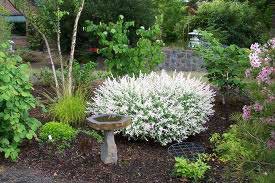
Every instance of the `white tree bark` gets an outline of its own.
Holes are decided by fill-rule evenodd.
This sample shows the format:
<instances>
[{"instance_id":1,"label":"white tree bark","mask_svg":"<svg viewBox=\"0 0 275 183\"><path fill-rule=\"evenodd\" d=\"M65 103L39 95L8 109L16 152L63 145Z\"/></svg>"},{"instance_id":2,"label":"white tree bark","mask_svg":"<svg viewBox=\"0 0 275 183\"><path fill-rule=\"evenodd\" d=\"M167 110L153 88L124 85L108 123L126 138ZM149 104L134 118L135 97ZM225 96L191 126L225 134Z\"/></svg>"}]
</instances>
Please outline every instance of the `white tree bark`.
<instances>
[{"instance_id":1,"label":"white tree bark","mask_svg":"<svg viewBox=\"0 0 275 183\"><path fill-rule=\"evenodd\" d=\"M60 39L61 35L60 37L61 33L60 26L60 21L58 18L57 29L57 45L59 58L61 69L61 74L62 84L63 94L65 91L65 81L64 70L64 66L62 53ZM59 7L58 10L59 12Z\"/></svg>"},{"instance_id":2,"label":"white tree bark","mask_svg":"<svg viewBox=\"0 0 275 183\"><path fill-rule=\"evenodd\" d=\"M27 10L23 8L24 9L20 9L17 5L18 2L20 7L20 5L23 2L18 1L15 1L13 2L12 2L14 6L18 8L24 15L27 20L38 32L42 37L46 45L47 50L51 66L53 74L55 84L56 92L56 93L59 99L60 95L60 91L59 84L57 76L55 67L51 50L48 40L46 36L39 28L35 22L32 22L30 16L31 18L31 13L32 13L30 6L24 7L26 8L30 8L30 9ZM27 4L29 3L26 0Z\"/></svg>"},{"instance_id":3,"label":"white tree bark","mask_svg":"<svg viewBox=\"0 0 275 183\"><path fill-rule=\"evenodd\" d=\"M51 51L48 41L46 37L43 33L40 32L40 34L41 34L46 45L47 51L49 56L50 62L52 69L55 83L56 91L58 97L60 97L60 91L59 84L57 76L55 67Z\"/></svg>"},{"instance_id":4,"label":"white tree bark","mask_svg":"<svg viewBox=\"0 0 275 183\"><path fill-rule=\"evenodd\" d=\"M72 93L73 88L72 83L72 69L74 58L76 42L77 33L78 29L78 23L82 12L84 7L85 0L82 0L81 3L81 4L78 10L77 15L75 19L73 31L71 46L71 49L69 61L68 78L68 94L71 95Z\"/></svg>"}]
</instances>

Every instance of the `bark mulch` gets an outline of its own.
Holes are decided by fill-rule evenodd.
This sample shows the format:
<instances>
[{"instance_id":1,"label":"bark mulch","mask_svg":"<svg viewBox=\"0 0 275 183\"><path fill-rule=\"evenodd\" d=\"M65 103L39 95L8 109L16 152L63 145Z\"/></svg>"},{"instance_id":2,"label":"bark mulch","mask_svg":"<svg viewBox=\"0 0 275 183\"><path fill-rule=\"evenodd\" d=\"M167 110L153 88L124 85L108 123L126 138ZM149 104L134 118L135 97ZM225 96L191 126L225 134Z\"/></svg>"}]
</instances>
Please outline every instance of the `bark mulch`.
<instances>
[{"instance_id":1,"label":"bark mulch","mask_svg":"<svg viewBox=\"0 0 275 183\"><path fill-rule=\"evenodd\" d=\"M168 146L163 147L158 144L151 141L128 141L128 139L119 135L115 136L118 149L118 163L115 165L106 165L101 162L100 157L100 143L84 134L79 134L70 147L66 148L63 152L59 150L52 145L41 144L36 141L25 142L22 144L20 157L17 162L11 162L0 156L0 183L50 183L54 182L63 183L133 183L137 182L142 183L170 183L185 182L185 180L175 177L173 173L174 162L174 158L170 156L167 151ZM208 152L212 152L212 147L208 140L212 133L225 131L230 125L230 123L226 123L223 116L223 107L219 98L217 98L215 109L216 113L207 124L208 128L205 132L189 138L187 141L199 142L205 146ZM213 158L212 169L207 175L203 182L226 182L223 175L224 171L223 165ZM49 121L50 117L42 113L40 107L31 111L31 115L45 122ZM230 113L241 110L243 103L238 100L232 100L230 104ZM37 95L41 94L38 89Z\"/></svg>"}]
</instances>

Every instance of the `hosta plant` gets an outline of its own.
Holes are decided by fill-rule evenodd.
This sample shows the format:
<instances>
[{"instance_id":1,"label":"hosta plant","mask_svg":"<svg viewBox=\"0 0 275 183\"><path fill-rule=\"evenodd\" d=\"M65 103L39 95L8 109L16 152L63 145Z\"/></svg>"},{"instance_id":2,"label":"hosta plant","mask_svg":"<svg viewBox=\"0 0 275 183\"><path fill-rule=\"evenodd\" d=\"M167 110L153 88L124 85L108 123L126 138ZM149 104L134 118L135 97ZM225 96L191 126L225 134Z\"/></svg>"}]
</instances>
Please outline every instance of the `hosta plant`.
<instances>
[{"instance_id":1,"label":"hosta plant","mask_svg":"<svg viewBox=\"0 0 275 183\"><path fill-rule=\"evenodd\" d=\"M137 138L146 139L150 138L164 145L174 141L181 141L191 135L199 133L205 129L204 125L213 111L214 92L210 88L210 86L202 82L198 79L187 77L182 73L175 73L171 76L164 71L159 74L154 72L148 75L139 74L141 75L138 77L125 76L119 79L108 78L104 84L95 92L95 96L89 105L88 111L95 114L112 113L128 115L132 117L132 125L122 131L123 134L131 138Z\"/></svg>"},{"instance_id":2,"label":"hosta plant","mask_svg":"<svg viewBox=\"0 0 275 183\"><path fill-rule=\"evenodd\" d=\"M4 153L5 157L13 160L17 159L19 151L19 146L24 139L31 139L35 136L35 132L40 124L36 119L30 117L28 111L36 106L35 98L31 95L32 86L29 80L29 70L28 65L20 63L22 59L18 56L8 51L10 47L10 44L1 43L0 46L0 153Z\"/></svg>"}]
</instances>

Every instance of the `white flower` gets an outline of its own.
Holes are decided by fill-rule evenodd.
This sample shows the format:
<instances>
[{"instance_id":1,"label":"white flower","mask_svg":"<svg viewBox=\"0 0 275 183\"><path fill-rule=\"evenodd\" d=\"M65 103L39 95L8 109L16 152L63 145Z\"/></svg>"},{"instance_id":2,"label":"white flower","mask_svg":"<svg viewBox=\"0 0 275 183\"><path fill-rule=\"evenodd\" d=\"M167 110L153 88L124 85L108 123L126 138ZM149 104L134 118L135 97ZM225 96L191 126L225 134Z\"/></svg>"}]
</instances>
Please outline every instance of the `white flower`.
<instances>
[{"instance_id":1,"label":"white flower","mask_svg":"<svg viewBox=\"0 0 275 183\"><path fill-rule=\"evenodd\" d=\"M51 142L52 140L53 139L51 135L48 135L48 138Z\"/></svg>"},{"instance_id":2,"label":"white flower","mask_svg":"<svg viewBox=\"0 0 275 183\"><path fill-rule=\"evenodd\" d=\"M152 138L164 145L176 141L181 141L194 134L199 133L205 129L204 125L211 115L214 113L213 108L214 97L215 93L210 88L210 86L197 79L190 78L182 73L175 73L171 76L164 71L160 74L153 72L147 76L142 74L138 77L125 76L119 79L108 78L100 88L95 92L95 96L89 104L88 111L95 114L111 113L124 114L132 117L132 125L121 131L125 135L131 138L139 138L143 139Z\"/></svg>"}]
</instances>

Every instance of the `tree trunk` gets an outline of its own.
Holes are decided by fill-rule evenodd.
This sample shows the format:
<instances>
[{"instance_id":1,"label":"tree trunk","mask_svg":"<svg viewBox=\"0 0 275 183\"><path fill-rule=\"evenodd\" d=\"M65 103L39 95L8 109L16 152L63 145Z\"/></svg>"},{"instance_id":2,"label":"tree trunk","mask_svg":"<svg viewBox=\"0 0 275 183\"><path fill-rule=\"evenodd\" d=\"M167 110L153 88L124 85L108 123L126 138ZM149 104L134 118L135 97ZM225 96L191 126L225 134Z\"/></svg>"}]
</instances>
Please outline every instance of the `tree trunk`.
<instances>
[{"instance_id":1,"label":"tree trunk","mask_svg":"<svg viewBox=\"0 0 275 183\"><path fill-rule=\"evenodd\" d=\"M50 61L50 62L52 69L54 80L55 81L56 93L59 99L60 95L59 84L57 77L55 66L54 64L52 55L50 47L48 41L47 37L45 35L34 22L33 23L29 17L30 17L29 14L24 11L24 9L20 9L20 2L18 2L19 4L19 8L17 5L17 1L13 2L10 2L15 6L13 7L17 7L23 14L27 20L36 30L42 37L46 45L48 54Z\"/></svg>"},{"instance_id":2,"label":"tree trunk","mask_svg":"<svg viewBox=\"0 0 275 183\"><path fill-rule=\"evenodd\" d=\"M78 11L77 15L75 19L73 32L71 45L71 49L69 61L68 78L68 91L69 93L67 94L71 95L72 93L72 69L74 58L75 48L76 44L76 40L78 28L78 23L82 12L84 7L85 0L82 0L81 4Z\"/></svg>"},{"instance_id":3,"label":"tree trunk","mask_svg":"<svg viewBox=\"0 0 275 183\"><path fill-rule=\"evenodd\" d=\"M40 33L42 36L46 45L47 50L49 57L53 73L55 84L57 96L60 97L59 83L58 82L56 71L52 56L51 50L47 39L45 35L44 34L40 32Z\"/></svg>"},{"instance_id":4,"label":"tree trunk","mask_svg":"<svg viewBox=\"0 0 275 183\"><path fill-rule=\"evenodd\" d=\"M57 43L59 58L61 69L62 84L63 94L65 91L65 83L64 68L63 59L60 40L60 36L61 32L60 27L60 20L58 20L57 27ZM59 12L59 7L58 10Z\"/></svg>"}]
</instances>

